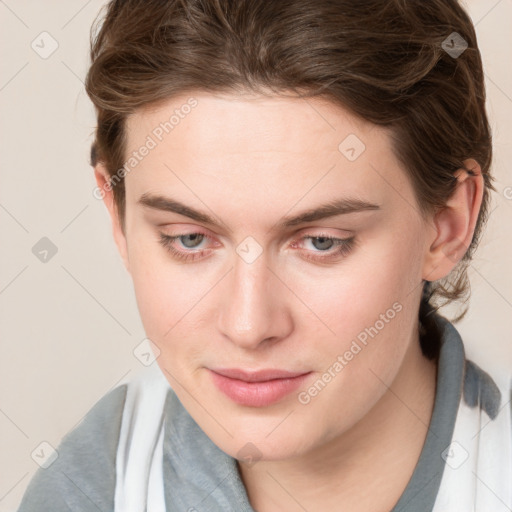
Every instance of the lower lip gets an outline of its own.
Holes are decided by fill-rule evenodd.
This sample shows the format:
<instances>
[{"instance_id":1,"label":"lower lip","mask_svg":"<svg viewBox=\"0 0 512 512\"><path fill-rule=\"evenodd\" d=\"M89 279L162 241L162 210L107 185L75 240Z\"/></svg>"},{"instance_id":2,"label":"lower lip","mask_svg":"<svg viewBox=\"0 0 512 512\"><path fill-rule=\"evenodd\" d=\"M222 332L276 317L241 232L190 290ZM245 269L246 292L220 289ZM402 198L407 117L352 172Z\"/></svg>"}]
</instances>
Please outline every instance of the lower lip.
<instances>
[{"instance_id":1,"label":"lower lip","mask_svg":"<svg viewBox=\"0 0 512 512\"><path fill-rule=\"evenodd\" d=\"M300 387L311 372L291 378L276 379L267 381L257 382L248 382L223 376L210 370L214 383L220 391L221 391L232 400L240 405L252 407L264 407L279 401Z\"/></svg>"}]
</instances>

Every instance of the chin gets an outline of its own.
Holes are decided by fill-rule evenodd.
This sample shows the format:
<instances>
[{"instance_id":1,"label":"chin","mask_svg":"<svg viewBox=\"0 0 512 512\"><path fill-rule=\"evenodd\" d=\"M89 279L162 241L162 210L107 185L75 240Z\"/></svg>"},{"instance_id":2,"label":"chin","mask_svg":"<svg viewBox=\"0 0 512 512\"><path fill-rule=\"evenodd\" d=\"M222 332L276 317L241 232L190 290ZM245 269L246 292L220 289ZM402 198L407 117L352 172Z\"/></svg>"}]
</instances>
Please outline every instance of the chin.
<instances>
[{"instance_id":1,"label":"chin","mask_svg":"<svg viewBox=\"0 0 512 512\"><path fill-rule=\"evenodd\" d=\"M276 425L274 421L271 427L260 431L255 435L244 432L242 428L237 427L235 437L233 438L224 436L220 440L214 436L210 437L217 446L226 453L240 462L249 462L249 466L258 461L276 461L289 459L303 454L312 448L311 439L303 430L295 435L289 429L285 429L280 433L275 432L268 435ZM251 432L255 431L253 426L251 430Z\"/></svg>"}]
</instances>

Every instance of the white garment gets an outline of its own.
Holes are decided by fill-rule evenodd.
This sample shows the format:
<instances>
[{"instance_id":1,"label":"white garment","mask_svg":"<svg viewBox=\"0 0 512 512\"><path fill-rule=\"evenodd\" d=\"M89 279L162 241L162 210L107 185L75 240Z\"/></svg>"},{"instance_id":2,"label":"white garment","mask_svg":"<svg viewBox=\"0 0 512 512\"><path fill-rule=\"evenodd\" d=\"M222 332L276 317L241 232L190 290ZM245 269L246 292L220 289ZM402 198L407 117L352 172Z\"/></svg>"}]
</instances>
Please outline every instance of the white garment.
<instances>
[{"instance_id":1,"label":"white garment","mask_svg":"<svg viewBox=\"0 0 512 512\"><path fill-rule=\"evenodd\" d=\"M462 398L460 402L450 449L444 453L446 462L440 487L433 512L510 512L512 508L512 455L511 394L512 385L509 374L496 372L491 375L501 392L502 405L499 413L493 421L480 407L470 408Z\"/></svg>"},{"instance_id":2,"label":"white garment","mask_svg":"<svg viewBox=\"0 0 512 512\"><path fill-rule=\"evenodd\" d=\"M166 396L170 386L155 361L127 384L127 391L120 432L116 463L115 512L166 512L164 493L162 467L164 425L163 424L163 413Z\"/></svg>"}]
</instances>

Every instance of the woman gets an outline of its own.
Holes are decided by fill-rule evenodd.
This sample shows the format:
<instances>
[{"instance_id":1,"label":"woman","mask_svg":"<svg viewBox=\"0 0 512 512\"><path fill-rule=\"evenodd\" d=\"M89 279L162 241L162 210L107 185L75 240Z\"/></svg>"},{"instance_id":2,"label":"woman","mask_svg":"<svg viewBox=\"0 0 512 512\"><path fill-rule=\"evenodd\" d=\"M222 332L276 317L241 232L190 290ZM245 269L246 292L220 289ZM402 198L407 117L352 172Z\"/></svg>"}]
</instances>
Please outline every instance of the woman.
<instances>
[{"instance_id":1,"label":"woman","mask_svg":"<svg viewBox=\"0 0 512 512\"><path fill-rule=\"evenodd\" d=\"M188 511L396 511L510 510L512 503L511 373L497 367L490 370L465 357L463 343L453 324L436 311L442 304L468 296L467 269L487 218L491 181L491 137L485 109L484 77L473 24L457 1L408 2L400 1L205 0L127 1L110 1L101 27L93 37L87 91L96 108L98 125L91 155L98 186L94 193L107 206L120 255L131 276L146 335L146 373L108 393L61 443L58 460L33 478L19 511L43 510Z\"/></svg>"}]
</instances>

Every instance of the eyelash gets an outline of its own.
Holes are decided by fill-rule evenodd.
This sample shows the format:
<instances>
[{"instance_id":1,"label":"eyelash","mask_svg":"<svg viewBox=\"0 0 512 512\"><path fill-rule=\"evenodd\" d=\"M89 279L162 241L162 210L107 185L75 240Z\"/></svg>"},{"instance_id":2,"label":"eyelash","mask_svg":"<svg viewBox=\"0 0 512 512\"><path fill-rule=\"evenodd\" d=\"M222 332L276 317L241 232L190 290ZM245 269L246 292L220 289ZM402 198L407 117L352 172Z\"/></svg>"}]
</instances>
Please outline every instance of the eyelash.
<instances>
[{"instance_id":1,"label":"eyelash","mask_svg":"<svg viewBox=\"0 0 512 512\"><path fill-rule=\"evenodd\" d=\"M315 236L309 235L302 237L298 240L315 239L323 239L332 240L336 249L331 249L328 251L320 251L329 255L327 256L317 257L305 256L305 259L320 263L329 262L339 257L348 255L353 249L355 245L355 236L346 239L342 239L321 234ZM181 261L190 262L203 257L205 250L192 252L190 251L180 251L173 246L173 242L182 237L196 235L202 236L206 239L211 238L206 235L198 232L176 235L168 235L164 233L159 233L160 237L159 242L165 249L171 253L173 257Z\"/></svg>"}]
</instances>

